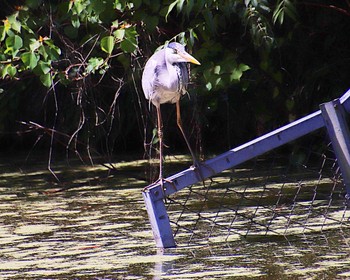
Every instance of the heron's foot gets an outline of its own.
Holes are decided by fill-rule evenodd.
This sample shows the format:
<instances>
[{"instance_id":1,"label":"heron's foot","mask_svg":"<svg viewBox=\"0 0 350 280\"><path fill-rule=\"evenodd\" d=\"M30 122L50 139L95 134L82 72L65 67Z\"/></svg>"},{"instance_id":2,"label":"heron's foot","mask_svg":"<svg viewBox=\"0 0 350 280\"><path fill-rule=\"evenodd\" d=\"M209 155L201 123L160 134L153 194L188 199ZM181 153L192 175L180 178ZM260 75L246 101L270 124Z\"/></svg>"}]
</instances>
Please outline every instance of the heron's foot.
<instances>
[{"instance_id":1,"label":"heron's foot","mask_svg":"<svg viewBox=\"0 0 350 280\"><path fill-rule=\"evenodd\" d=\"M210 171L211 174L208 177L215 175L215 171L209 166L202 162L195 160L192 166L190 167L194 170L198 180L202 180L204 185L204 181L206 179L202 171L203 169L203 167Z\"/></svg>"},{"instance_id":2,"label":"heron's foot","mask_svg":"<svg viewBox=\"0 0 350 280\"><path fill-rule=\"evenodd\" d=\"M164 183L168 183L169 184L173 187L174 191L177 191L177 188L174 182L165 178L161 177L160 177L152 184L160 184L161 186L161 187L164 197L166 196L166 186L165 188Z\"/></svg>"},{"instance_id":3,"label":"heron's foot","mask_svg":"<svg viewBox=\"0 0 350 280\"><path fill-rule=\"evenodd\" d=\"M166 186L165 188L164 183L167 183L171 185L176 192L177 190L177 188L174 182L170 180L166 179L162 177L159 177L158 179L151 184L147 186L143 189L144 191L152 186L159 184L161 185L162 192L164 197L166 196Z\"/></svg>"}]
</instances>

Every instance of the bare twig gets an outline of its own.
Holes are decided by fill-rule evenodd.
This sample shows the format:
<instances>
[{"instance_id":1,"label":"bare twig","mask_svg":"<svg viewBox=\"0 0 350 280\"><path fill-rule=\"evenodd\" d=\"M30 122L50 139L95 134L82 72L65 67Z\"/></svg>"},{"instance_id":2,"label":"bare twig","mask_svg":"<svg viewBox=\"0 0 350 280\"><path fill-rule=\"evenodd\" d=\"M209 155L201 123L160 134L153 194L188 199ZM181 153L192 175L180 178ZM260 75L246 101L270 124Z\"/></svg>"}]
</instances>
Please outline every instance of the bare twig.
<instances>
[{"instance_id":1,"label":"bare twig","mask_svg":"<svg viewBox=\"0 0 350 280\"><path fill-rule=\"evenodd\" d=\"M350 16L350 11L333 5L329 5L316 3L303 2L299 4L301 4L306 6L310 6L322 8L333 10L338 12L347 16ZM350 7L350 1L348 0L346 1L349 7Z\"/></svg>"},{"instance_id":2,"label":"bare twig","mask_svg":"<svg viewBox=\"0 0 350 280\"><path fill-rule=\"evenodd\" d=\"M53 148L54 137L54 133L52 133L51 136L50 141L49 154L48 165L48 169L58 182L60 181L51 167L52 158ZM59 109L58 106L57 98L56 94L55 87L53 87L52 90L54 98L55 106L55 111L54 122L52 126L52 130L55 131L56 123L57 123L58 109ZM52 77L51 78L52 80Z\"/></svg>"}]
</instances>

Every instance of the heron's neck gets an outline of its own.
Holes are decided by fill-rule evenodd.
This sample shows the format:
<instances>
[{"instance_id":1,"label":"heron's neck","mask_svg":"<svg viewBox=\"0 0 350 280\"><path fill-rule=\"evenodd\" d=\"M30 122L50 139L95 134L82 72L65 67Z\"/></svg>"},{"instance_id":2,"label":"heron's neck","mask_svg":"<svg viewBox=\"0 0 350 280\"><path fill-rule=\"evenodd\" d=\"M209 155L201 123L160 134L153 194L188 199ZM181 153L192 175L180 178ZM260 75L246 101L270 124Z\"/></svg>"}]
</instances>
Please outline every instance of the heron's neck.
<instances>
[{"instance_id":1,"label":"heron's neck","mask_svg":"<svg viewBox=\"0 0 350 280\"><path fill-rule=\"evenodd\" d=\"M176 73L177 73L176 68L178 67L177 63L172 63L170 60L169 62L166 58L166 67L170 77L175 77Z\"/></svg>"}]
</instances>

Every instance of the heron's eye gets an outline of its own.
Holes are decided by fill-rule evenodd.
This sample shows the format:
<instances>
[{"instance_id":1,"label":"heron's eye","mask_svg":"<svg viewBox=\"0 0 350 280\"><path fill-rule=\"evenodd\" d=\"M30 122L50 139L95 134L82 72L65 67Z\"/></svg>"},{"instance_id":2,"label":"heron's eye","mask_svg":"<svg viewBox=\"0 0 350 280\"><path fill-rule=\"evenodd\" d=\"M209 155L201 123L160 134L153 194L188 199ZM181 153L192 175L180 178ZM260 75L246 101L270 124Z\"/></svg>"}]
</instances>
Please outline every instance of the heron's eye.
<instances>
[{"instance_id":1,"label":"heron's eye","mask_svg":"<svg viewBox=\"0 0 350 280\"><path fill-rule=\"evenodd\" d=\"M178 53L177 49L173 49L173 53L176 54Z\"/></svg>"}]
</instances>

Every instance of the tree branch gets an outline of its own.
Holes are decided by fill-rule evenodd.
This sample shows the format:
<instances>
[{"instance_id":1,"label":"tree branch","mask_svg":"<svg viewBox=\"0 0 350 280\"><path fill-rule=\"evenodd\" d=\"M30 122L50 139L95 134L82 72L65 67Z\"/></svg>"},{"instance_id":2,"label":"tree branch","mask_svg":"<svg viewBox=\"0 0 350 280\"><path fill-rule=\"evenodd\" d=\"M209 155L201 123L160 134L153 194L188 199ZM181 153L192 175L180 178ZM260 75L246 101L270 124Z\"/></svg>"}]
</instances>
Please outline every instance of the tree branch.
<instances>
[{"instance_id":1,"label":"tree branch","mask_svg":"<svg viewBox=\"0 0 350 280\"><path fill-rule=\"evenodd\" d=\"M306 6L311 6L321 8L329 9L334 10L347 16L350 16L350 11L347 10L333 5L329 5L314 3L302 2L304 3L299 3ZM350 1L348 0L346 0L347 3L350 9Z\"/></svg>"}]
</instances>

